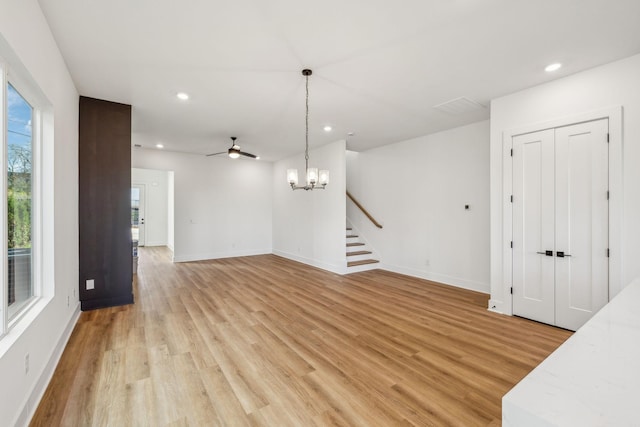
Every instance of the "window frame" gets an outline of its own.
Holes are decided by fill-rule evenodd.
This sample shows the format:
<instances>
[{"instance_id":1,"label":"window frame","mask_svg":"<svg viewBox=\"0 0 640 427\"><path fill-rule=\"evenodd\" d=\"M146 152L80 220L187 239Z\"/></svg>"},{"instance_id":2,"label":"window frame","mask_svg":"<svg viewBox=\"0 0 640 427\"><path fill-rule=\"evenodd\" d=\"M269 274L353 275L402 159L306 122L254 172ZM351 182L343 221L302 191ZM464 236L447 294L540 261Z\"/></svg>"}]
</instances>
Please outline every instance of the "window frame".
<instances>
[{"instance_id":1,"label":"window frame","mask_svg":"<svg viewBox=\"0 0 640 427\"><path fill-rule=\"evenodd\" d=\"M0 337L5 336L36 305L43 295L43 272L42 268L43 252L43 244L42 209L43 205L42 178L43 111L40 105L37 90L34 91L30 83L21 77L20 73L13 70L6 60L0 57L0 97L1 101L0 112L1 116L0 121L0 161L3 165L0 169L0 197L3 201L1 210L3 220L2 233L3 243L0 255L3 260L1 264L0 295ZM32 154L31 187L31 268L32 296L24 302L15 313L9 313L8 298L8 228L6 223L8 216L7 208L8 180L7 162L8 158L8 98L7 94L9 83L32 108L32 139L31 144Z\"/></svg>"}]
</instances>

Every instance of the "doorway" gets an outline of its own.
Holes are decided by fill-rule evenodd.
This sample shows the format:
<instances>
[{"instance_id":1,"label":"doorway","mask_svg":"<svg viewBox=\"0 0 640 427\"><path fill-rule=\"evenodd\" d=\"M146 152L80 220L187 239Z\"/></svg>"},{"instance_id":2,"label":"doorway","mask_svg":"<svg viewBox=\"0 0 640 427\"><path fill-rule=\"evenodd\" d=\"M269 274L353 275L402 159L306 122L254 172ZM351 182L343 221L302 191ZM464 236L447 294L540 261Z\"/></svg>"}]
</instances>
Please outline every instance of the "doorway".
<instances>
[{"instance_id":1,"label":"doorway","mask_svg":"<svg viewBox=\"0 0 640 427\"><path fill-rule=\"evenodd\" d=\"M135 246L136 241L138 246L145 246L145 208L146 204L145 197L145 184L136 184L131 186L131 226L132 240Z\"/></svg>"},{"instance_id":2,"label":"doorway","mask_svg":"<svg viewBox=\"0 0 640 427\"><path fill-rule=\"evenodd\" d=\"M513 188L512 210L513 240L512 277L513 289L513 314L572 330L576 330L609 301L609 120L605 118L597 120L512 136L513 170L512 182Z\"/></svg>"}]
</instances>

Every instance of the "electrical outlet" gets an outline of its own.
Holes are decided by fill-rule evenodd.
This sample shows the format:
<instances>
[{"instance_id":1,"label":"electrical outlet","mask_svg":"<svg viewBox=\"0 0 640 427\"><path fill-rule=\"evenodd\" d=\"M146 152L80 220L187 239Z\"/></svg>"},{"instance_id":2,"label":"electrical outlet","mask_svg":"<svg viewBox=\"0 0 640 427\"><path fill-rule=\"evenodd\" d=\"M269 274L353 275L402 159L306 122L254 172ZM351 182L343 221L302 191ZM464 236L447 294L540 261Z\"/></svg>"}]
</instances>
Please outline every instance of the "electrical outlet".
<instances>
[{"instance_id":1,"label":"electrical outlet","mask_svg":"<svg viewBox=\"0 0 640 427\"><path fill-rule=\"evenodd\" d=\"M25 356L24 363L25 374L27 374L29 371L29 354L28 352Z\"/></svg>"},{"instance_id":2,"label":"electrical outlet","mask_svg":"<svg viewBox=\"0 0 640 427\"><path fill-rule=\"evenodd\" d=\"M94 279L89 279L87 280L86 281L86 290L91 290L95 289L95 284Z\"/></svg>"}]
</instances>

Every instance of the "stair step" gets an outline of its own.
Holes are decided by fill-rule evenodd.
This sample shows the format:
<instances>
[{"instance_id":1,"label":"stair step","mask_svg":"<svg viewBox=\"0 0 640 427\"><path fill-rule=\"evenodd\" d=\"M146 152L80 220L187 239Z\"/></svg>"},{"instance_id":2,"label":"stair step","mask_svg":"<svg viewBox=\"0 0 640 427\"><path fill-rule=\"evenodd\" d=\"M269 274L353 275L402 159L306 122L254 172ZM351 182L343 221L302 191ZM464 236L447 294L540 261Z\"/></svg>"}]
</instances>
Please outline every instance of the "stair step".
<instances>
[{"instance_id":1,"label":"stair step","mask_svg":"<svg viewBox=\"0 0 640 427\"><path fill-rule=\"evenodd\" d=\"M347 247L364 246L365 244L361 242L355 242L353 243L347 243L346 245Z\"/></svg>"},{"instance_id":2,"label":"stair step","mask_svg":"<svg viewBox=\"0 0 640 427\"><path fill-rule=\"evenodd\" d=\"M354 229L350 228L346 228L346 231L351 231Z\"/></svg>"},{"instance_id":3,"label":"stair step","mask_svg":"<svg viewBox=\"0 0 640 427\"><path fill-rule=\"evenodd\" d=\"M362 250L364 251L358 251L348 252L347 251L346 256L354 256L372 254L372 252L370 251Z\"/></svg>"},{"instance_id":4,"label":"stair step","mask_svg":"<svg viewBox=\"0 0 640 427\"><path fill-rule=\"evenodd\" d=\"M346 267L353 267L357 266L371 264L380 262L378 260L369 259L365 260L348 262Z\"/></svg>"},{"instance_id":5,"label":"stair step","mask_svg":"<svg viewBox=\"0 0 640 427\"><path fill-rule=\"evenodd\" d=\"M360 236L356 235L348 235L345 237L350 238L356 238Z\"/></svg>"}]
</instances>

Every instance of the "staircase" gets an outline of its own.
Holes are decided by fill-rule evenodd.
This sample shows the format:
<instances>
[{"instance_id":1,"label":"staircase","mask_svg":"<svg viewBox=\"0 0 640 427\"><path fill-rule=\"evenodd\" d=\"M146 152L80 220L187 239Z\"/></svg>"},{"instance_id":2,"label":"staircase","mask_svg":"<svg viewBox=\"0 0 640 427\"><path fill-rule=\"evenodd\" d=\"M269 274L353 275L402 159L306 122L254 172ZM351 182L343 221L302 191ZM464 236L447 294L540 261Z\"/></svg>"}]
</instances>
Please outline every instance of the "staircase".
<instances>
[{"instance_id":1,"label":"staircase","mask_svg":"<svg viewBox=\"0 0 640 427\"><path fill-rule=\"evenodd\" d=\"M365 271L377 268L378 260L372 258L372 251L367 247L366 243L362 242L358 235L354 231L350 226L346 230L346 247L347 269L347 273L351 273Z\"/></svg>"}]
</instances>

